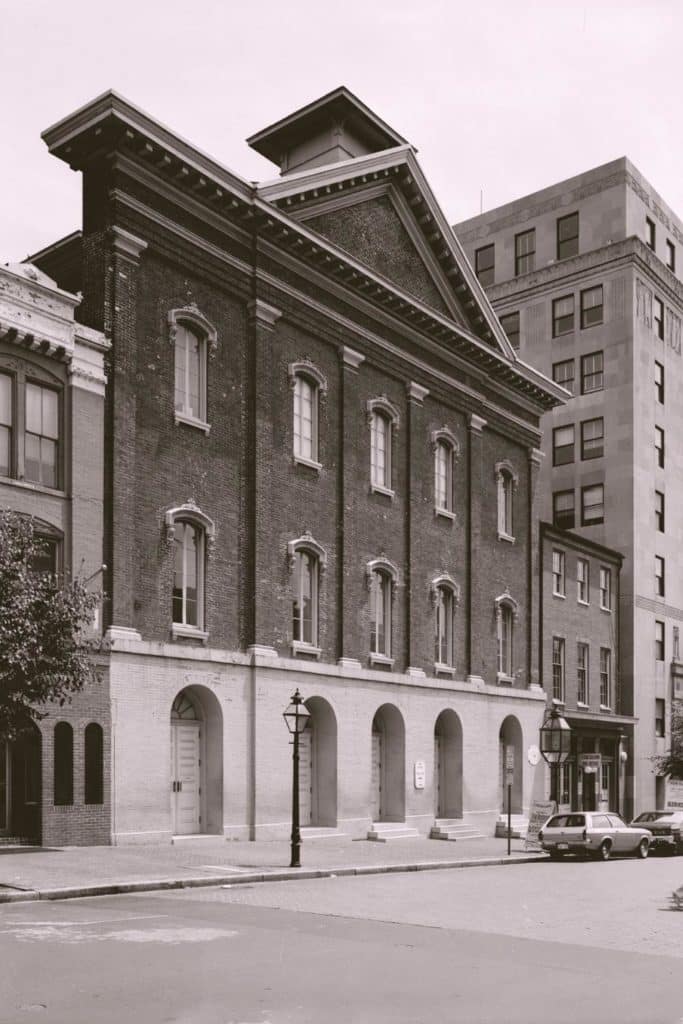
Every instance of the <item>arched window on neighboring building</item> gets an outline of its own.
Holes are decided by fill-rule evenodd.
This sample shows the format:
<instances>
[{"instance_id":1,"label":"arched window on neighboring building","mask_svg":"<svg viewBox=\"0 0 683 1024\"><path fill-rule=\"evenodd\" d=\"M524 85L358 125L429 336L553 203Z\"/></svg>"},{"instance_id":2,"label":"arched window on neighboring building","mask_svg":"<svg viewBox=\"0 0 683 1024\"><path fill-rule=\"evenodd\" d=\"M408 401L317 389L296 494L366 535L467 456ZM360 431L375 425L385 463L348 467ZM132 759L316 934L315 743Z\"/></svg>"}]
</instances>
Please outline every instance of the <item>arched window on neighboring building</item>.
<instances>
[{"instance_id":1,"label":"arched window on neighboring building","mask_svg":"<svg viewBox=\"0 0 683 1024\"><path fill-rule=\"evenodd\" d=\"M326 563L326 553L310 534L305 535L288 543L288 557L292 578L292 648L295 653L299 651L320 654L319 639L320 579Z\"/></svg>"},{"instance_id":2,"label":"arched window on neighboring building","mask_svg":"<svg viewBox=\"0 0 683 1024\"><path fill-rule=\"evenodd\" d=\"M207 550L212 545L214 537L214 526L212 521L193 504L189 503L167 511L165 516L167 536L172 545L173 551L172 628L174 635L199 635L205 638L205 570Z\"/></svg>"},{"instance_id":3,"label":"arched window on neighboring building","mask_svg":"<svg viewBox=\"0 0 683 1024\"><path fill-rule=\"evenodd\" d=\"M62 721L56 724L54 731L54 758L53 767L54 805L73 805L73 730L70 724Z\"/></svg>"},{"instance_id":4,"label":"arched window on neighboring building","mask_svg":"<svg viewBox=\"0 0 683 1024\"><path fill-rule=\"evenodd\" d=\"M103 729L98 723L91 723L85 728L84 745L84 803L94 805L103 803Z\"/></svg>"},{"instance_id":5,"label":"arched window on neighboring building","mask_svg":"<svg viewBox=\"0 0 683 1024\"><path fill-rule=\"evenodd\" d=\"M320 396L326 392L327 386L325 378L315 366L307 362L289 364L289 376L293 391L293 452L295 460L319 468L319 442Z\"/></svg>"}]
</instances>

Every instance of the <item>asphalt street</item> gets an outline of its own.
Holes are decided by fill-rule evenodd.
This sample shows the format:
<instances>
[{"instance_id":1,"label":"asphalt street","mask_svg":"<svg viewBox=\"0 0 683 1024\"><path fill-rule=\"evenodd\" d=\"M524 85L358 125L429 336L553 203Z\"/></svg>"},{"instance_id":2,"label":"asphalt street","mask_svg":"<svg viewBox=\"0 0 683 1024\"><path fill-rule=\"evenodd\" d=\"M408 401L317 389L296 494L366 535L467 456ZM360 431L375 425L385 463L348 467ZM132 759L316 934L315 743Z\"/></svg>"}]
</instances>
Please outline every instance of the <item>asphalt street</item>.
<instances>
[{"instance_id":1,"label":"asphalt street","mask_svg":"<svg viewBox=\"0 0 683 1024\"><path fill-rule=\"evenodd\" d=\"M480 1022L670 1024L683 1023L683 913L673 910L669 893L683 883L683 857L598 863L551 863L274 883L163 893L9 905L0 908L0 1023L36 1021L66 1024L141 1022L145 1024L280 1024L298 1022L423 1024L437 1020L475 1024Z\"/></svg>"}]
</instances>

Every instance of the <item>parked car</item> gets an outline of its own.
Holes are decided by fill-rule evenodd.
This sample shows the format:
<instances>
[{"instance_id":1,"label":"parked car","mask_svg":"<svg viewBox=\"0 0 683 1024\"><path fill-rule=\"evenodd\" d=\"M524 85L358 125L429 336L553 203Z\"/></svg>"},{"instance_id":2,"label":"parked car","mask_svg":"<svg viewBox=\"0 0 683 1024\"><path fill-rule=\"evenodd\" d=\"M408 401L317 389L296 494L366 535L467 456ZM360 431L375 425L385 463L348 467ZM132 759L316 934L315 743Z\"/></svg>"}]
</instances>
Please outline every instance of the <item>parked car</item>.
<instances>
[{"instance_id":1,"label":"parked car","mask_svg":"<svg viewBox=\"0 0 683 1024\"><path fill-rule=\"evenodd\" d=\"M651 839L650 829L639 826L629 826L614 812L568 812L552 815L539 831L539 840L543 849L549 853L552 859L558 859L570 853L607 860L614 854L634 854L643 859L648 856Z\"/></svg>"},{"instance_id":2,"label":"parked car","mask_svg":"<svg viewBox=\"0 0 683 1024\"><path fill-rule=\"evenodd\" d=\"M637 816L631 824L636 827L645 827L652 833L651 846L653 850L663 850L672 854L683 854L683 811L666 810L644 811Z\"/></svg>"}]
</instances>

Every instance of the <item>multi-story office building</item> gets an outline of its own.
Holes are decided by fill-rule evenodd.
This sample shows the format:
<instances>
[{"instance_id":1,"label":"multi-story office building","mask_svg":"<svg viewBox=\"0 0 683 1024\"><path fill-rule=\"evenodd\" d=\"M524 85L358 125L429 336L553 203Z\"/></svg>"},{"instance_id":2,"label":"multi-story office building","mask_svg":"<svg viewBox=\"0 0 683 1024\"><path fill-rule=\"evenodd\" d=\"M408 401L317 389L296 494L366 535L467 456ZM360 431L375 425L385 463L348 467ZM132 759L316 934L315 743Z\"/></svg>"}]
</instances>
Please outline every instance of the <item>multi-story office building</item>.
<instances>
[{"instance_id":1,"label":"multi-story office building","mask_svg":"<svg viewBox=\"0 0 683 1024\"><path fill-rule=\"evenodd\" d=\"M84 176L83 231L46 252L42 265L83 292L82 320L110 337L104 463L107 652L103 664L112 703L112 841L143 842L196 832L238 837L287 835L290 810L290 747L281 714L298 686L313 719L303 755L302 809L305 822L363 836L373 825L429 831L436 819L467 817L489 832L501 809L506 763L514 766L513 811L528 807L536 768L527 751L536 743L545 704L538 673L538 518L534 503L541 415L564 399L562 389L516 356L420 168L412 146L346 90L341 88L250 138L250 145L279 165L280 177L258 186L242 179L112 92L102 96L45 132L48 148Z\"/></svg>"},{"instance_id":2,"label":"multi-story office building","mask_svg":"<svg viewBox=\"0 0 683 1024\"><path fill-rule=\"evenodd\" d=\"M31 518L43 548L34 571L90 577L99 590L103 531L103 480L104 354L108 346L102 333L78 323L75 317L80 298L59 288L44 272L29 263L0 267L0 507ZM87 844L108 842L110 831L110 708L106 680L101 678L61 707L55 703L41 709L45 717L12 742L0 743L0 834L50 844Z\"/></svg>"},{"instance_id":3,"label":"multi-story office building","mask_svg":"<svg viewBox=\"0 0 683 1024\"><path fill-rule=\"evenodd\" d=\"M683 612L683 580L679 571L683 539L683 521L678 511L683 500L683 365L681 351L683 223L628 160L620 159L456 225L455 230L522 360L552 377L572 395L568 402L545 415L540 506L545 519L619 551L624 557L621 584L621 688L617 699L602 714L636 716L633 746L628 749L626 808L662 805L666 780L657 777L650 758L667 748L673 683L679 658L678 638Z\"/></svg>"}]
</instances>

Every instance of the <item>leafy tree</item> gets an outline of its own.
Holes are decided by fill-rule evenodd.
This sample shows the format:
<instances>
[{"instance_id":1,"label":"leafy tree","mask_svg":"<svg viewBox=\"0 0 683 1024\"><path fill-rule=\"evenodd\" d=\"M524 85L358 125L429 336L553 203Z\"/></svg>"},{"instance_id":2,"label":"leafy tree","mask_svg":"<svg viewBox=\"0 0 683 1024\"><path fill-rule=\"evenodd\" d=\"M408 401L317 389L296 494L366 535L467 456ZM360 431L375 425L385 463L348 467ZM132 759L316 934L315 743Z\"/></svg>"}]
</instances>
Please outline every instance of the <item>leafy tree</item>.
<instances>
[{"instance_id":1,"label":"leafy tree","mask_svg":"<svg viewBox=\"0 0 683 1024\"><path fill-rule=\"evenodd\" d=\"M666 754L653 758L657 772L663 774L683 779L683 701L674 701L672 710L671 733L671 742L669 750Z\"/></svg>"},{"instance_id":2,"label":"leafy tree","mask_svg":"<svg viewBox=\"0 0 683 1024\"><path fill-rule=\"evenodd\" d=\"M53 574L36 571L36 562L44 552L43 542L36 534L32 520L13 511L0 510L0 738L11 739L33 722L46 716L45 703L55 702L62 706L97 675L91 657L95 642L85 634L99 600L99 595L88 591L84 581L77 578L66 582Z\"/></svg>"}]
</instances>

